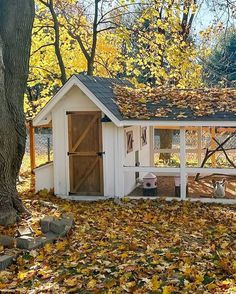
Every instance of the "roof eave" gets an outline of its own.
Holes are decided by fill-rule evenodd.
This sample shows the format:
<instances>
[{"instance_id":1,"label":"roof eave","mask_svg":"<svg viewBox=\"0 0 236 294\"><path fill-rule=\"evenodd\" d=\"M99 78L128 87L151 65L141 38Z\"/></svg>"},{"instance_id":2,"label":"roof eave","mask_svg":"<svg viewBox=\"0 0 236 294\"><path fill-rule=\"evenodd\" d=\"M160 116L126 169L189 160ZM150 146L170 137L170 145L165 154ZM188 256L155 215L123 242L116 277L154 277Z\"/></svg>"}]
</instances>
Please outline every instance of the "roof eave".
<instances>
[{"instance_id":1,"label":"roof eave","mask_svg":"<svg viewBox=\"0 0 236 294\"><path fill-rule=\"evenodd\" d=\"M97 97L80 81L76 75L73 75L66 83L65 85L61 87L59 91L49 101L41 110L35 117L33 120L33 126L40 126L45 125L49 123L51 119L51 112L53 108L62 98L74 85L78 86L91 100L103 113L107 115L116 126L121 126L121 121L112 114L106 107L103 103L101 103Z\"/></svg>"},{"instance_id":2,"label":"roof eave","mask_svg":"<svg viewBox=\"0 0 236 294\"><path fill-rule=\"evenodd\" d=\"M209 126L209 127L220 126L235 127L236 129L236 121L226 121L228 120L223 121L211 120L213 121L207 120L183 120L185 121L177 120L135 120L129 119L131 120L126 119L121 122L121 126L167 126L165 127L172 126L186 127L189 126L204 127Z\"/></svg>"}]
</instances>

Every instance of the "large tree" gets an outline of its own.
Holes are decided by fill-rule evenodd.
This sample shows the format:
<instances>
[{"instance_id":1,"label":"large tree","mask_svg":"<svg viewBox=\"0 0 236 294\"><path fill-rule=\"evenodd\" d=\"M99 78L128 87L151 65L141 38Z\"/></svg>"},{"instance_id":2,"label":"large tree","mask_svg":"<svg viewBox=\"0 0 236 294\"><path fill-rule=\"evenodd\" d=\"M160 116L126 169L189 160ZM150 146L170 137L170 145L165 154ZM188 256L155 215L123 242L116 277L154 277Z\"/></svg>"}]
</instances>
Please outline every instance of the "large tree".
<instances>
[{"instance_id":1,"label":"large tree","mask_svg":"<svg viewBox=\"0 0 236 294\"><path fill-rule=\"evenodd\" d=\"M31 43L31 33L34 15L34 0L0 0L0 225L7 225L12 224L16 221L18 213L26 212L24 206L18 195L16 187L16 181L24 153L26 136L24 112L23 107L24 94L26 87L28 73L29 59Z\"/></svg>"},{"instance_id":2,"label":"large tree","mask_svg":"<svg viewBox=\"0 0 236 294\"><path fill-rule=\"evenodd\" d=\"M228 87L235 87L236 85L236 30L231 28L227 33L223 32L223 34L217 39L216 46L212 48L212 53L207 58L203 60L204 73L203 77L206 84L211 87L213 86Z\"/></svg>"}]
</instances>

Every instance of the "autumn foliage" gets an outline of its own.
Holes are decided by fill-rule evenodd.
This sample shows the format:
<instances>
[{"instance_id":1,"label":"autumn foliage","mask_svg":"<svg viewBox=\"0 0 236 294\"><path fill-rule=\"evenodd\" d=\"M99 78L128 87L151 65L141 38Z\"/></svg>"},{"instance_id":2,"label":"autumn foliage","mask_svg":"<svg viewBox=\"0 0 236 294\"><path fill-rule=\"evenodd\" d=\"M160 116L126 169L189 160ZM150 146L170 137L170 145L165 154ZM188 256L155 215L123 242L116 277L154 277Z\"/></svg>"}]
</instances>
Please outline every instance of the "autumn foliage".
<instances>
[{"instance_id":1,"label":"autumn foliage","mask_svg":"<svg viewBox=\"0 0 236 294\"><path fill-rule=\"evenodd\" d=\"M73 213L76 224L75 228L67 238L62 239L54 244L48 244L44 248L23 253L10 268L0 273L0 288L28 293L34 289L35 293L43 293L47 292L58 293L200 293L234 293L236 276L235 247L235 207L186 202L167 202L160 200L129 200L125 198L118 205L111 200L96 202L70 202L57 199L46 191L42 191L38 196L28 192L22 195L25 203L32 212L32 218L26 222L31 225L36 234L40 234L39 227L39 219L44 215L53 215L58 216L62 213ZM49 202L56 206L47 207L43 204L42 200Z\"/></svg>"},{"instance_id":2,"label":"autumn foliage","mask_svg":"<svg viewBox=\"0 0 236 294\"><path fill-rule=\"evenodd\" d=\"M182 119L191 116L191 119L198 118L205 116L213 115L220 112L225 113L231 113L235 116L236 108L236 89L219 89L215 88L209 89L183 89L163 87L149 88L151 87L139 88L135 89L116 85L114 88L117 100L117 104L121 112L126 118L149 119L153 117L172 118ZM149 109L148 105L152 105L152 110ZM176 109L179 112L176 114Z\"/></svg>"}]
</instances>

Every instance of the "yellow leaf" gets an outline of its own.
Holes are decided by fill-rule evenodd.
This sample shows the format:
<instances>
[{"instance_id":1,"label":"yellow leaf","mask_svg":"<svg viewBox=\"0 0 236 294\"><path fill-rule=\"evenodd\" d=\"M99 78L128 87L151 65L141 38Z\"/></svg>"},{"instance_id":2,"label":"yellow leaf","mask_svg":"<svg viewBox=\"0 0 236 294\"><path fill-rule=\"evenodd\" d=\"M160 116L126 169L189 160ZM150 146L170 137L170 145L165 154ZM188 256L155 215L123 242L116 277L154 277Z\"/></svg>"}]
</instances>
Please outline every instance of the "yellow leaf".
<instances>
[{"instance_id":1,"label":"yellow leaf","mask_svg":"<svg viewBox=\"0 0 236 294\"><path fill-rule=\"evenodd\" d=\"M201 282L205 279L204 278L202 274L198 274L197 276L196 274L196 282L199 283L203 283Z\"/></svg>"},{"instance_id":2,"label":"yellow leaf","mask_svg":"<svg viewBox=\"0 0 236 294\"><path fill-rule=\"evenodd\" d=\"M48 252L46 253L51 253L53 248L53 245L51 244L46 244L44 248L44 251Z\"/></svg>"},{"instance_id":3,"label":"yellow leaf","mask_svg":"<svg viewBox=\"0 0 236 294\"><path fill-rule=\"evenodd\" d=\"M155 291L159 289L161 284L161 283L158 279L156 275L155 274L152 278L152 291Z\"/></svg>"},{"instance_id":4,"label":"yellow leaf","mask_svg":"<svg viewBox=\"0 0 236 294\"><path fill-rule=\"evenodd\" d=\"M92 279L88 282L87 287L90 288L94 288L96 284L97 283L95 279Z\"/></svg>"},{"instance_id":5,"label":"yellow leaf","mask_svg":"<svg viewBox=\"0 0 236 294\"><path fill-rule=\"evenodd\" d=\"M71 277L73 278L69 278L65 280L65 282L67 285L72 287L78 284L77 278L75 277Z\"/></svg>"},{"instance_id":6,"label":"yellow leaf","mask_svg":"<svg viewBox=\"0 0 236 294\"><path fill-rule=\"evenodd\" d=\"M171 294L173 290L173 287L171 286L164 286L162 294Z\"/></svg>"},{"instance_id":7,"label":"yellow leaf","mask_svg":"<svg viewBox=\"0 0 236 294\"><path fill-rule=\"evenodd\" d=\"M21 280L24 280L26 278L27 274L27 272L20 272L22 271L18 272L17 278Z\"/></svg>"},{"instance_id":8,"label":"yellow leaf","mask_svg":"<svg viewBox=\"0 0 236 294\"><path fill-rule=\"evenodd\" d=\"M65 249L66 245L67 245L67 241L60 241L62 242L58 242L56 245L56 250L61 250Z\"/></svg>"}]
</instances>

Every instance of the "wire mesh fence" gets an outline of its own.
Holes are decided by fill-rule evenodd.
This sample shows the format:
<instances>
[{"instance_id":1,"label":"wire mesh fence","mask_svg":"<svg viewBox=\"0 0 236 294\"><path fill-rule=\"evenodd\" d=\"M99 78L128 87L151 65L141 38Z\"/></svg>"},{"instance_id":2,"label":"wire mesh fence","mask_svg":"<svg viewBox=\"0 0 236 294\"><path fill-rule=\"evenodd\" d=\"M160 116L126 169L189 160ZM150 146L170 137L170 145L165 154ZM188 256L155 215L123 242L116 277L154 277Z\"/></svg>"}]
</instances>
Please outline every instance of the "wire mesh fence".
<instances>
[{"instance_id":1,"label":"wire mesh fence","mask_svg":"<svg viewBox=\"0 0 236 294\"><path fill-rule=\"evenodd\" d=\"M233 130L225 128L226 129L216 128L202 128L200 131L196 129L190 129L186 131L186 165L190 167L196 167L200 165L206 153L206 149L212 150L222 143L232 134ZM180 164L180 130L172 130L171 134L172 138L172 143L170 147L166 149L161 148L161 143L160 128L155 130L154 142L155 164L159 166L174 166L178 167ZM205 166L210 167L232 167L232 166L227 159L224 152L221 150L219 150L207 161ZM234 136L223 146L226 152L229 159L236 164L236 136ZM159 159L162 157L159 154L164 153L170 154L169 159L165 162Z\"/></svg>"},{"instance_id":2,"label":"wire mesh fence","mask_svg":"<svg viewBox=\"0 0 236 294\"><path fill-rule=\"evenodd\" d=\"M34 131L34 141L35 149L34 147L35 159L35 166L38 166L44 164L53 160L53 150L52 145L53 147L52 134L52 128L48 128L42 127L44 128L35 128ZM21 169L21 173L25 172L30 171L31 167L30 160L30 140L29 131L27 131L27 136L25 153L22 164Z\"/></svg>"}]
</instances>

